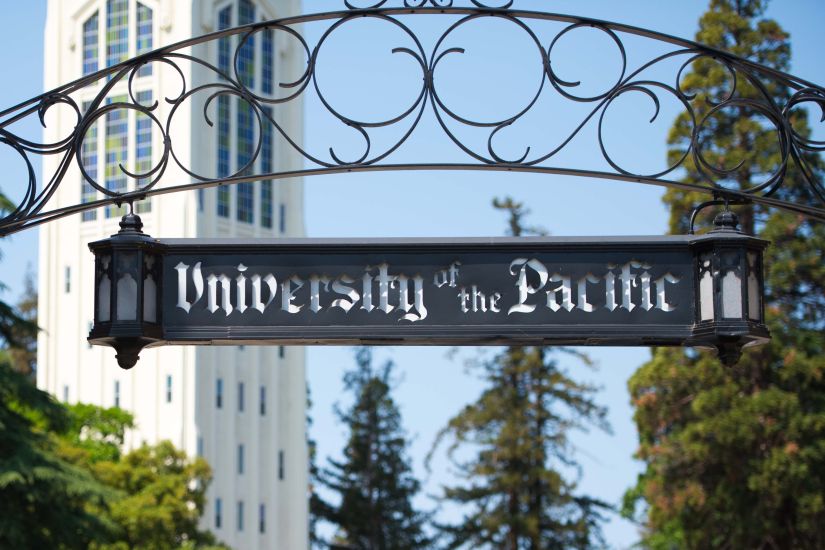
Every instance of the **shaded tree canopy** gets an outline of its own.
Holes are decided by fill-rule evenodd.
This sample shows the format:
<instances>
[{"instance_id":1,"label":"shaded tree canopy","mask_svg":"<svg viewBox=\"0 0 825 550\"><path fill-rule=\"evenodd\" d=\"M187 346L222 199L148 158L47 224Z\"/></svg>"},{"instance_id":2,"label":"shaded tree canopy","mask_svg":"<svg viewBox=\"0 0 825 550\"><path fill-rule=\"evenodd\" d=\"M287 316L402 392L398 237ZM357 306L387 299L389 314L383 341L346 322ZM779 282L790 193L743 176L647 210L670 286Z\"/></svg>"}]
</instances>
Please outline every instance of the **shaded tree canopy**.
<instances>
[{"instance_id":1,"label":"shaded tree canopy","mask_svg":"<svg viewBox=\"0 0 825 550\"><path fill-rule=\"evenodd\" d=\"M736 368L726 368L710 353L659 348L628 382L641 442L637 454L646 468L625 498L625 514L640 518L644 525L643 546L656 548L825 548L825 264L821 261L825 242L825 224L815 224L795 215L754 205L736 208L745 231L773 241L766 253L766 320L774 340L767 346L747 351ZM723 184L742 191L762 182L779 166L781 158L775 132L759 115L743 105L719 110L711 119L704 149L706 158L717 168L735 168ZM767 2L756 0L712 0L700 23L697 40L781 70L788 70L791 49L787 33L774 21L763 18ZM705 115L731 88L729 71L711 58L696 60L682 82L686 92L693 94L697 118ZM684 233L692 207L703 200L697 194L668 189L663 200L671 209L670 231ZM736 84L738 96L785 104L790 91L774 81L762 92L739 75ZM676 120L669 137L670 156L681 156L690 138L690 122L683 116ZM809 200L797 167L791 163L780 197ZM791 114L794 129L804 137L810 134L804 110ZM686 164L685 181L698 181L701 176L691 161ZM822 175L822 161L813 155L805 161ZM712 211L701 218L707 227Z\"/></svg>"}]
</instances>

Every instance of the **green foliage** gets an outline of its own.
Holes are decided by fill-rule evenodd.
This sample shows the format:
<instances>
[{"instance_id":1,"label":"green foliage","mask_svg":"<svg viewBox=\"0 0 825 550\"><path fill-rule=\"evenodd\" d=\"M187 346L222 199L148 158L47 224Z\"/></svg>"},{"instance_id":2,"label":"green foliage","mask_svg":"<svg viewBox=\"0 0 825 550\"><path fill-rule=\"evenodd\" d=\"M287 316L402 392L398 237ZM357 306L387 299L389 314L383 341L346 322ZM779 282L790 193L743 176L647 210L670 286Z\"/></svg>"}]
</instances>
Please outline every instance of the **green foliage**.
<instances>
[{"instance_id":1,"label":"green foliage","mask_svg":"<svg viewBox=\"0 0 825 550\"><path fill-rule=\"evenodd\" d=\"M54 434L65 432L70 422L64 408L44 392L37 389L21 374L13 370L7 362L0 361L0 548L85 548L94 540L110 540L113 525L95 513L114 493L95 479L88 470L61 457L57 450Z\"/></svg>"},{"instance_id":2,"label":"green foliage","mask_svg":"<svg viewBox=\"0 0 825 550\"><path fill-rule=\"evenodd\" d=\"M5 352L17 350L28 350L30 342L36 341L37 329L36 321L31 320L14 307L0 300L0 345L5 344L6 347ZM0 284L0 289L4 289L4 285ZM30 375L32 372L24 373Z\"/></svg>"},{"instance_id":3,"label":"green foliage","mask_svg":"<svg viewBox=\"0 0 825 550\"><path fill-rule=\"evenodd\" d=\"M336 410L339 420L346 424L350 433L342 461L329 460L330 467L317 474L321 484L339 496L339 505L330 505L319 498L315 501L314 512L321 518L337 526L339 530L335 544L343 547L376 550L400 550L430 547L431 542L424 534L423 527L426 517L412 508L412 498L420 491L420 483L413 477L406 453L407 444L401 423L400 413L391 396L391 379L393 365L390 361L379 367L373 366L369 348L359 348L356 357L357 367L345 375L345 387L355 395L355 403L346 411Z\"/></svg>"},{"instance_id":4,"label":"green foliage","mask_svg":"<svg viewBox=\"0 0 825 550\"><path fill-rule=\"evenodd\" d=\"M215 544L213 535L198 530L198 520L203 511L205 491L211 478L210 468L202 459L191 460L167 442L143 447L123 455L121 451L126 430L134 426L130 413L115 408L107 409L81 404L65 407L35 386L6 362L0 360L0 548L90 548L102 550L176 548L204 548Z\"/></svg>"},{"instance_id":5,"label":"green foliage","mask_svg":"<svg viewBox=\"0 0 825 550\"><path fill-rule=\"evenodd\" d=\"M65 448L65 452L70 452L70 448L83 453L83 461L92 464L96 464L102 461L117 462L121 457L121 449L124 443L126 430L134 427L134 420L132 414L116 407L106 409L88 404L79 403L68 406L70 427L62 439L69 444Z\"/></svg>"},{"instance_id":6,"label":"green foliage","mask_svg":"<svg viewBox=\"0 0 825 550\"><path fill-rule=\"evenodd\" d=\"M11 324L9 328L9 343L13 346L5 350L14 369L22 373L34 382L35 376L37 337L37 307L38 297L34 281L34 275L28 270L24 280L24 291L16 306L14 313L16 318L10 319Z\"/></svg>"},{"instance_id":7,"label":"green foliage","mask_svg":"<svg viewBox=\"0 0 825 550\"><path fill-rule=\"evenodd\" d=\"M97 545L100 550L114 550L119 548L142 549L195 547L213 546L216 540L210 533L200 531L197 525L205 504L205 493L211 478L210 468L202 458L192 460L166 440L154 446L144 445L115 461L102 460L92 465L93 473L101 482L121 492L123 496L111 502L108 512L112 520L119 527L118 542L114 545Z\"/></svg>"},{"instance_id":8,"label":"green foliage","mask_svg":"<svg viewBox=\"0 0 825 550\"><path fill-rule=\"evenodd\" d=\"M322 520L322 515L327 508L326 503L321 499L316 490L316 484L320 482L320 471L317 464L317 442L309 436L313 421L309 412L312 407L312 403L309 386L307 387L306 394L306 431L309 467L309 480L310 484L309 491L309 546L311 549L324 548L323 540L318 532L318 522Z\"/></svg>"},{"instance_id":9,"label":"green foliage","mask_svg":"<svg viewBox=\"0 0 825 550\"><path fill-rule=\"evenodd\" d=\"M626 493L624 513L635 517L640 501L645 504L643 545L652 548L825 548L825 294L825 268L821 259L825 243L825 225L810 223L794 215L750 207L741 210L742 228L773 241L766 255L767 321L774 340L769 345L746 352L737 367L725 368L711 354L658 349L629 382L640 439L638 456L646 466L635 487ZM710 10L701 18L698 40L785 71L791 54L787 35L775 22L761 19L766 3L753 0L712 0ZM780 158L773 132L745 109L733 108L715 115L705 157L718 167L743 164L723 183L737 189L746 189L758 183L777 167ZM712 108L708 100L721 97L729 90L729 75L720 64L704 58L684 79L684 90L698 95L694 101L699 118ZM701 201L697 195L670 190L664 200L672 208L671 231L683 232L692 206ZM671 156L680 156L688 140L689 126L684 116L677 120L670 137ZM798 170L791 166L780 195L805 200L807 194ZM780 106L787 100L789 90L775 84L766 90ZM794 129L803 136L809 134L803 112L794 114ZM743 97L759 97L750 84L741 80L736 86ZM689 163L685 180L698 181L701 175ZM821 161L814 157L806 159L819 172Z\"/></svg>"},{"instance_id":10,"label":"green foliage","mask_svg":"<svg viewBox=\"0 0 825 550\"><path fill-rule=\"evenodd\" d=\"M605 504L587 496L576 494L576 483L565 478L565 472L577 467L568 435L571 431L593 425L609 431L605 420L606 410L594 403L595 388L575 381L561 368L548 347L510 347L479 365L486 387L477 401L464 407L440 434L433 447L433 452L445 437L453 440L447 451L465 484L444 488L443 500L459 503L466 512L459 525L439 525L440 530L446 535L449 548L490 548L516 550L525 549L588 548L601 542L599 524ZM525 232L522 219L527 213L521 204L509 199L494 201L494 206L509 212L510 235L518 236ZM458 449L470 449L472 457L466 460L456 459ZM587 357L577 356L588 364Z\"/></svg>"}]
</instances>

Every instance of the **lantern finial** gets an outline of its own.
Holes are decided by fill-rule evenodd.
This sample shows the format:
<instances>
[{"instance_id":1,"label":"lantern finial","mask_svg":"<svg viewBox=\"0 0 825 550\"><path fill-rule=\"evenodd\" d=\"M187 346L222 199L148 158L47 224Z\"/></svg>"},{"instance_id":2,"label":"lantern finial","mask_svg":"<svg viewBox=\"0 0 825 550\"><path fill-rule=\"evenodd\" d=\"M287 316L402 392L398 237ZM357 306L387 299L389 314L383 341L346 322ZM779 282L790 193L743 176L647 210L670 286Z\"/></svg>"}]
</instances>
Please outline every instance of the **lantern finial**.
<instances>
[{"instance_id":1,"label":"lantern finial","mask_svg":"<svg viewBox=\"0 0 825 550\"><path fill-rule=\"evenodd\" d=\"M143 226L141 218L130 209L130 212L123 216L119 224L121 229L118 233L122 234L143 234L142 230Z\"/></svg>"},{"instance_id":2,"label":"lantern finial","mask_svg":"<svg viewBox=\"0 0 825 550\"><path fill-rule=\"evenodd\" d=\"M727 208L715 216L713 224L714 226L713 232L731 232L740 233L738 216L733 212Z\"/></svg>"}]
</instances>

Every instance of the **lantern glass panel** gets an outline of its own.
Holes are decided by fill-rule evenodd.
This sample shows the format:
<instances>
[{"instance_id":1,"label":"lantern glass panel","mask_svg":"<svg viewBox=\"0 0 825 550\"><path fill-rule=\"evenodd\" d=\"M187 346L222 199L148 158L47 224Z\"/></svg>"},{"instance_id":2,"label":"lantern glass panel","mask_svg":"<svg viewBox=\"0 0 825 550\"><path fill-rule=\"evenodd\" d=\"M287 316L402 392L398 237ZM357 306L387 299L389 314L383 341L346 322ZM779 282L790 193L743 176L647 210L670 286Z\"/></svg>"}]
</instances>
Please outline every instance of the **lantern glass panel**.
<instances>
[{"instance_id":1,"label":"lantern glass panel","mask_svg":"<svg viewBox=\"0 0 825 550\"><path fill-rule=\"evenodd\" d=\"M742 282L738 262L739 254L736 252L726 252L723 256L723 265L727 268L721 281L722 303L722 313L724 318L743 318L742 297Z\"/></svg>"},{"instance_id":2,"label":"lantern glass panel","mask_svg":"<svg viewBox=\"0 0 825 550\"><path fill-rule=\"evenodd\" d=\"M700 320L707 321L713 320L714 314L713 286L712 267L712 255L708 253L700 256L700 266L699 271L700 277L699 281L700 293Z\"/></svg>"},{"instance_id":3,"label":"lantern glass panel","mask_svg":"<svg viewBox=\"0 0 825 550\"><path fill-rule=\"evenodd\" d=\"M133 274L136 270L137 264L137 253L125 253L118 254L117 277L118 275L117 289L116 320L137 320L137 313L138 287L137 282Z\"/></svg>"},{"instance_id":4,"label":"lantern glass panel","mask_svg":"<svg viewBox=\"0 0 825 550\"><path fill-rule=\"evenodd\" d=\"M98 280L97 297L98 306L97 317L99 322L107 322L111 320L110 311L111 285L109 271L111 260L111 255L106 255L99 258L99 266L100 272Z\"/></svg>"},{"instance_id":5,"label":"lantern glass panel","mask_svg":"<svg viewBox=\"0 0 825 550\"><path fill-rule=\"evenodd\" d=\"M157 286L155 281L154 266L156 260L154 256L148 254L144 256L145 270L143 304L143 320L147 322L157 323Z\"/></svg>"},{"instance_id":6,"label":"lantern glass panel","mask_svg":"<svg viewBox=\"0 0 825 550\"><path fill-rule=\"evenodd\" d=\"M761 295L759 287L758 272L758 259L757 254L753 252L747 253L748 261L748 275L747 279L748 283L748 317L752 320L761 321Z\"/></svg>"}]
</instances>

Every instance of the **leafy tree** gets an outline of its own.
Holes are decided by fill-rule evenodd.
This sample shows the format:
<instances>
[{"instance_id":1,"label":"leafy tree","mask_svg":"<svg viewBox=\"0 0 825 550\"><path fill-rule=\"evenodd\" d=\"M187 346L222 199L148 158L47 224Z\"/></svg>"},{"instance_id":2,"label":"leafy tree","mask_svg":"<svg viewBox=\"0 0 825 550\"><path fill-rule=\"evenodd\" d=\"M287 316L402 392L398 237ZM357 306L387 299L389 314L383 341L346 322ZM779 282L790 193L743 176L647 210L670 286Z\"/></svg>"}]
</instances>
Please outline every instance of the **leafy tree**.
<instances>
[{"instance_id":1,"label":"leafy tree","mask_svg":"<svg viewBox=\"0 0 825 550\"><path fill-rule=\"evenodd\" d=\"M69 418L64 408L46 393L32 385L33 365L32 350L36 344L36 297L29 277L21 311L0 300L0 386L0 548L85 548L93 540L110 540L112 525L92 512L91 507L102 504L113 494L87 471L62 457L55 436L69 429ZM0 192L0 217L13 210L15 206Z\"/></svg>"},{"instance_id":2,"label":"leafy tree","mask_svg":"<svg viewBox=\"0 0 825 550\"><path fill-rule=\"evenodd\" d=\"M211 477L209 466L201 459L191 460L167 442L141 448L123 455L122 450L126 431L134 426L132 415L118 408L104 409L91 405L64 406L32 384L36 351L36 291L29 275L26 291L18 310L0 301L0 338L5 346L0 352L0 548L90 548L103 550L171 548L204 548L215 545L211 533L199 531L197 523L204 506L204 496ZM0 212L9 205L0 193Z\"/></svg>"},{"instance_id":3,"label":"leafy tree","mask_svg":"<svg viewBox=\"0 0 825 550\"><path fill-rule=\"evenodd\" d=\"M809 222L795 215L769 211L757 205L738 209L744 230L774 241L766 256L766 320L774 338L769 345L746 352L736 368L724 368L712 354L659 348L629 381L641 441L637 455L647 467L625 498L625 514L633 517L641 500L645 505L643 545L653 548L825 548L825 306L824 225ZM702 153L711 166L728 170L721 183L734 189L747 189L765 180L780 164L775 131L743 103L718 111L709 122ZM697 40L784 71L791 57L788 36L775 21L763 19L766 2L758 0L712 0L700 23ZM693 103L699 120L732 89L729 70L709 57L696 60L682 82L685 93L696 94ZM670 190L663 200L672 208L671 231L684 233L692 206L704 200L696 194ZM768 85L764 95L739 74L736 83L737 96L785 106L790 94L781 82ZM670 158L679 157L689 144L691 126L685 115L678 118L669 136ZM780 197L811 200L796 166L790 165ZM804 112L792 112L790 121L801 136L809 135ZM685 181L701 182L701 175L690 159L686 166ZM822 160L808 155L805 160L821 176Z\"/></svg>"},{"instance_id":4,"label":"leafy tree","mask_svg":"<svg viewBox=\"0 0 825 550\"><path fill-rule=\"evenodd\" d=\"M100 545L101 549L117 549L121 548L138 549L173 548L213 546L216 542L211 533L202 531L197 526L205 504L205 493L211 478L210 468L202 458L191 459L166 440L156 445L145 445L126 454L118 461L103 460L94 464L92 469L96 477L108 486L121 492L124 496L110 503L109 512L112 520L120 529L118 543L112 546Z\"/></svg>"},{"instance_id":5,"label":"leafy tree","mask_svg":"<svg viewBox=\"0 0 825 550\"><path fill-rule=\"evenodd\" d=\"M0 344L6 347L17 348L23 347L27 341L33 337L36 341L37 328L36 324L4 301L0 300ZM0 217L7 215L15 209L13 202L4 194L0 191ZM0 292L8 288L0 281Z\"/></svg>"},{"instance_id":6,"label":"leafy tree","mask_svg":"<svg viewBox=\"0 0 825 550\"><path fill-rule=\"evenodd\" d=\"M329 459L330 467L320 472L318 477L321 484L339 496L339 505L331 505L319 498L316 503L316 511L321 518L334 524L340 530L333 544L340 547L376 550L400 550L430 547L431 542L424 534L425 516L413 508L412 499L420 491L420 483L413 477L406 453L407 444L401 423L400 413L391 396L391 379L394 366L390 360L380 367L373 366L370 348L360 348L356 355L356 368L345 375L345 388L355 395L355 403L346 411L336 410L339 419L348 426L350 434L342 462Z\"/></svg>"},{"instance_id":7,"label":"leafy tree","mask_svg":"<svg viewBox=\"0 0 825 550\"><path fill-rule=\"evenodd\" d=\"M81 454L83 463L94 464L103 461L115 462L120 461L126 430L134 428L133 414L117 407L103 408L94 405L79 403L66 406L69 414L69 429L60 437L64 443L64 451L68 453L72 452Z\"/></svg>"},{"instance_id":8,"label":"leafy tree","mask_svg":"<svg viewBox=\"0 0 825 550\"><path fill-rule=\"evenodd\" d=\"M112 492L104 505L95 508L95 512L112 524L115 537L112 543L97 542L93 547L102 550L171 548L200 548L213 545L215 541L211 533L198 530L198 520L202 514L205 502L205 493L211 478L210 468L202 458L191 459L166 440L156 445L146 445L124 454L122 450L126 432L135 426L132 414L116 407L106 409L88 404L77 404L68 407L69 427L60 437L61 442L60 453L68 460L86 467L96 479Z\"/></svg>"},{"instance_id":9,"label":"leafy tree","mask_svg":"<svg viewBox=\"0 0 825 550\"><path fill-rule=\"evenodd\" d=\"M0 548L85 548L93 541L107 541L112 539L113 525L97 513L114 493L94 478L89 471L60 455L54 434L65 433L69 426L67 411L49 395L33 386L23 375L11 368L7 361L0 360Z\"/></svg>"},{"instance_id":10,"label":"leafy tree","mask_svg":"<svg viewBox=\"0 0 825 550\"><path fill-rule=\"evenodd\" d=\"M605 504L587 496L576 494L576 483L565 477L565 471L577 468L568 437L570 431L592 425L608 430L605 409L597 405L593 398L596 388L575 381L560 367L552 349L538 346L512 346L478 365L487 386L477 401L464 407L439 434L431 454L445 437L454 440L447 452L466 484L444 488L443 500L461 504L467 512L459 525L440 525L439 529L447 536L449 548L478 547L514 550L528 549L585 548L601 543L599 524ZM521 236L526 230L522 220L527 213L522 204L508 198L494 201L494 206L509 213L510 235ZM460 462L454 457L458 448L472 449L472 458ZM565 350L588 363L587 357Z\"/></svg>"},{"instance_id":11,"label":"leafy tree","mask_svg":"<svg viewBox=\"0 0 825 550\"><path fill-rule=\"evenodd\" d=\"M125 431L133 426L132 415L117 408L103 409L90 405L63 406L46 393L34 387L26 377L12 368L7 361L0 361L0 548L92 548L102 550L173 548L204 548L215 544L211 533L199 531L197 523L204 506L204 495L211 477L208 465L201 459L191 460L167 442L143 447L123 455L121 451Z\"/></svg>"}]
</instances>

